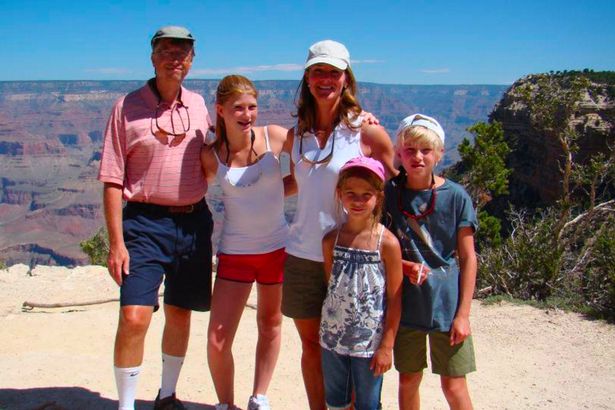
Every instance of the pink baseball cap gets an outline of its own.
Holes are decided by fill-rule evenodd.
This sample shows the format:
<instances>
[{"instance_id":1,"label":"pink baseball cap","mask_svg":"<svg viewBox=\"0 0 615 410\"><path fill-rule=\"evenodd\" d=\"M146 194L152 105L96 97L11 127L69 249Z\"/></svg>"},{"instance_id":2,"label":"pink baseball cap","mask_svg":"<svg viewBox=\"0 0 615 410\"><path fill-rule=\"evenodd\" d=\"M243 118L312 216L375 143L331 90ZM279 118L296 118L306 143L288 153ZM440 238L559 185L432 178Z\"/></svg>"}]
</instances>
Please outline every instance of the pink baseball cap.
<instances>
[{"instance_id":1,"label":"pink baseball cap","mask_svg":"<svg viewBox=\"0 0 615 410\"><path fill-rule=\"evenodd\" d=\"M384 182L385 180L385 175L384 168L381 162L372 158L368 157L356 157L349 160L341 167L340 172L351 168L358 167L365 168L373 173L380 179Z\"/></svg>"}]
</instances>

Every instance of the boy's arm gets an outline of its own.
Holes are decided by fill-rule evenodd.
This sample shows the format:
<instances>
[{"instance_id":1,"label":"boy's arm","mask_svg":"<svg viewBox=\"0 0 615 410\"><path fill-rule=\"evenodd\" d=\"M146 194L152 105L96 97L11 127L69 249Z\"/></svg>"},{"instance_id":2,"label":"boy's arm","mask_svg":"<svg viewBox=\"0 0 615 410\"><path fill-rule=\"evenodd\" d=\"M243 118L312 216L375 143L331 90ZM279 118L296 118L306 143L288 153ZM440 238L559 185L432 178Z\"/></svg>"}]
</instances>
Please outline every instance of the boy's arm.
<instances>
[{"instance_id":1,"label":"boy's arm","mask_svg":"<svg viewBox=\"0 0 615 410\"><path fill-rule=\"evenodd\" d=\"M457 250L460 268L459 303L457 311L451 327L450 336L450 346L463 342L471 333L470 323L469 319L472 300L475 288L477 268L477 260L474 245L473 229L470 227L462 227L457 234L457 240L458 246Z\"/></svg>"},{"instance_id":2,"label":"boy's arm","mask_svg":"<svg viewBox=\"0 0 615 410\"><path fill-rule=\"evenodd\" d=\"M386 297L387 303L383 336L379 347L372 359L370 366L376 377L391 369L392 361L392 352L401 317L401 292L402 278L401 249L397 239L390 231L385 230L382 246L382 258L385 270L386 278Z\"/></svg>"}]
</instances>

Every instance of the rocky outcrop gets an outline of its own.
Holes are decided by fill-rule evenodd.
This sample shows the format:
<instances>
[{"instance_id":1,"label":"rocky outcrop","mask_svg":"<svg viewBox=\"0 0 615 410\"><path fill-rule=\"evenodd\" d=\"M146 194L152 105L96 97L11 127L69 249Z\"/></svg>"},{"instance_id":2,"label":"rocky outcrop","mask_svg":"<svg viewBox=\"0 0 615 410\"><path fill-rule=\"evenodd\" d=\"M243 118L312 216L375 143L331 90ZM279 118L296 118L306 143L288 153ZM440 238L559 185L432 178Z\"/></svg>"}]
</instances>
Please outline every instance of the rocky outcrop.
<instances>
[{"instance_id":1,"label":"rocky outcrop","mask_svg":"<svg viewBox=\"0 0 615 410\"><path fill-rule=\"evenodd\" d=\"M530 75L515 82L506 92L489 117L491 121L498 121L502 123L506 140L513 150L508 159L508 164L513 170L510 180L510 201L514 204L531 207L551 204L560 198L562 193L560 164L563 158L562 148L557 139L532 124L529 110L523 100L520 90L528 83L534 84L537 77ZM568 121L576 130L579 136L577 142L578 150L574 155L574 161L584 165L593 156L599 152L613 154L609 147L615 147L615 100L613 94L613 84L593 80L589 88L583 90L581 100L572 116Z\"/></svg>"},{"instance_id":2,"label":"rocky outcrop","mask_svg":"<svg viewBox=\"0 0 615 410\"><path fill-rule=\"evenodd\" d=\"M77 258L60 254L51 248L41 246L37 244L30 243L24 244L14 245L0 250L3 255L10 255L2 259L7 266L19 263L24 260L29 261L29 266L43 265L58 266L68 266L70 267L87 264L88 262L87 257L83 257Z\"/></svg>"}]
</instances>

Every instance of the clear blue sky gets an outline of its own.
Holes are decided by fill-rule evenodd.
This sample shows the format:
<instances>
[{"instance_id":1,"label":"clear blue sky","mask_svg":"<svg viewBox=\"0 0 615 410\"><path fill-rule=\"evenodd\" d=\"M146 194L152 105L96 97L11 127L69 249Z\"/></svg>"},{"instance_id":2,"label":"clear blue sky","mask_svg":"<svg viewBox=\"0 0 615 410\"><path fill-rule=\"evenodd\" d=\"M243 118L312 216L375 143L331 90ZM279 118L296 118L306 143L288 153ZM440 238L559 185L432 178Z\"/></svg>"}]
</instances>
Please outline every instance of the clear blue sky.
<instances>
[{"instance_id":1,"label":"clear blue sky","mask_svg":"<svg viewBox=\"0 0 615 410\"><path fill-rule=\"evenodd\" d=\"M189 78L220 78L228 73L239 72L253 79L299 79L309 44L329 37L344 43L350 51L357 80L365 82L408 84L509 84L525 74L568 69L615 70L615 0L568 0L380 1L296 1L169 0L149 1L97 0L61 1L0 0L0 81L17 80L148 79L151 75L149 39L159 26L173 24L187 26L197 39L195 60Z\"/></svg>"}]
</instances>

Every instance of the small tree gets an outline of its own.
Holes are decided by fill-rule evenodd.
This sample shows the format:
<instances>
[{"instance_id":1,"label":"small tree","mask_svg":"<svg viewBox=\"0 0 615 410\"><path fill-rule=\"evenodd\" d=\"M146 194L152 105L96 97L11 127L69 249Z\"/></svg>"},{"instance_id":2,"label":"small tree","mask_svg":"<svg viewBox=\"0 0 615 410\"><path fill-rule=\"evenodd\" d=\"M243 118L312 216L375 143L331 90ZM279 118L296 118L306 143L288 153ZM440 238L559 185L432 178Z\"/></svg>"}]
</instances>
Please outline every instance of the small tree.
<instances>
[{"instance_id":1,"label":"small tree","mask_svg":"<svg viewBox=\"0 0 615 410\"><path fill-rule=\"evenodd\" d=\"M562 177L561 183L560 214L559 222L555 227L555 236L559 236L564 225L569 218L572 204L571 195L571 184L573 173L574 155L577 151L578 133L572 122L574 115L577 111L583 95L591 85L590 79L582 76L567 76L565 71L554 75L541 74L534 77L535 82L529 82L520 87L521 98L528 108L532 125L537 129L543 131L548 138L554 138L558 141L562 151L562 159L560 163L560 170Z\"/></svg>"},{"instance_id":2,"label":"small tree","mask_svg":"<svg viewBox=\"0 0 615 410\"><path fill-rule=\"evenodd\" d=\"M475 135L473 144L465 137L458 147L464 169L464 182L470 194L476 202L476 207L480 209L494 196L508 193L508 180L511 170L506 167L505 160L511 150L505 140L502 126L498 121L490 124L480 122L468 128L468 131Z\"/></svg>"},{"instance_id":3,"label":"small tree","mask_svg":"<svg viewBox=\"0 0 615 410\"><path fill-rule=\"evenodd\" d=\"M483 208L493 197L508 193L508 180L511 170L506 167L505 160L511 150L505 140L502 125L498 122L489 123L479 122L467 129L475 136L472 144L466 137L458 147L464 172L462 182L473 199L478 215L479 223L481 227L477 236L477 243L482 244L499 245L501 241L500 235L501 223L497 217L488 214Z\"/></svg>"},{"instance_id":4,"label":"small tree","mask_svg":"<svg viewBox=\"0 0 615 410\"><path fill-rule=\"evenodd\" d=\"M102 227L90 238L79 243L83 252L87 254L89 258L90 264L95 265L107 266L107 258L109 250L109 242L106 228Z\"/></svg>"}]
</instances>

